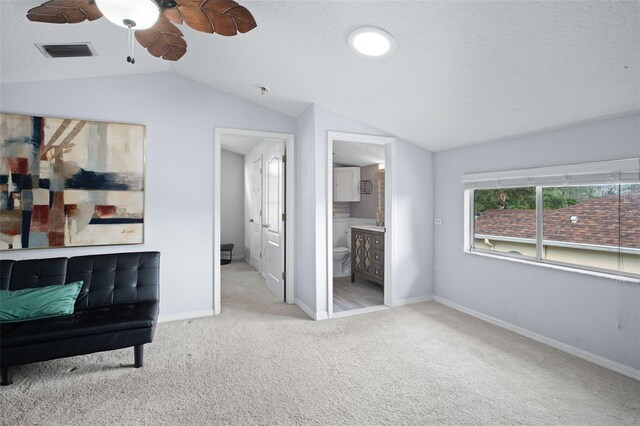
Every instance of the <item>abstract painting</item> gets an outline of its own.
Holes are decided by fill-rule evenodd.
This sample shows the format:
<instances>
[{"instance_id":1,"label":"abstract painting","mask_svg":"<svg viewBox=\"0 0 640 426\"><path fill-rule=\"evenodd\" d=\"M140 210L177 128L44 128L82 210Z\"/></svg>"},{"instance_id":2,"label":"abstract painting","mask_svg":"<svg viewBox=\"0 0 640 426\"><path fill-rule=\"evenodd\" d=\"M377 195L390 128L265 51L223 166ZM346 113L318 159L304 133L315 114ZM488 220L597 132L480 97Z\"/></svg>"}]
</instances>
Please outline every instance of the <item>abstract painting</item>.
<instances>
[{"instance_id":1,"label":"abstract painting","mask_svg":"<svg viewBox=\"0 0 640 426\"><path fill-rule=\"evenodd\" d=\"M144 206L145 126L138 125L8 114L1 113L0 118L0 249L4 250L144 243Z\"/></svg>"}]
</instances>

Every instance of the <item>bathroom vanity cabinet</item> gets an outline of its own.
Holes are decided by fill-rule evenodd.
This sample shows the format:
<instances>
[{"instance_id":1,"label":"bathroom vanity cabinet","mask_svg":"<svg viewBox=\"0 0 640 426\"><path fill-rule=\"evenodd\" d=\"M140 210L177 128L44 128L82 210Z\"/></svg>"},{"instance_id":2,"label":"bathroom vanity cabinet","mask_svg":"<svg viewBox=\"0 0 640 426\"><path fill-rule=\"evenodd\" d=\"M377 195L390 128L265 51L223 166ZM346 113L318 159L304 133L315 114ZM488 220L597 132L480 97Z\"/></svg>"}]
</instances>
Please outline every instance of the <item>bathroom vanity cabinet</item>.
<instances>
[{"instance_id":1,"label":"bathroom vanity cabinet","mask_svg":"<svg viewBox=\"0 0 640 426\"><path fill-rule=\"evenodd\" d=\"M351 232L352 236L351 247L351 266L352 270L351 277L351 282L355 281L356 274L360 275L364 278L375 282L384 285L384 253L385 249L384 236L384 228L378 227L352 227Z\"/></svg>"}]
</instances>

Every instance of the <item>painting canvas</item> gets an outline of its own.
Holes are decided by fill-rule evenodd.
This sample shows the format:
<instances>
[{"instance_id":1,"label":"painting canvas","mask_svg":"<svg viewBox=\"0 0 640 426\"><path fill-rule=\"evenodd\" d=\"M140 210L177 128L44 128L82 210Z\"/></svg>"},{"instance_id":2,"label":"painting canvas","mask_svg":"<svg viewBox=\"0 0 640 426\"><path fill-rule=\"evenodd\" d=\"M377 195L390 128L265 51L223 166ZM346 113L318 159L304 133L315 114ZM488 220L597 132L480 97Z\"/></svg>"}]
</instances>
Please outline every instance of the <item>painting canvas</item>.
<instances>
[{"instance_id":1,"label":"painting canvas","mask_svg":"<svg viewBox=\"0 0 640 426\"><path fill-rule=\"evenodd\" d=\"M0 114L0 249L4 250L144 243L144 172L145 126L137 125L7 114Z\"/></svg>"}]
</instances>

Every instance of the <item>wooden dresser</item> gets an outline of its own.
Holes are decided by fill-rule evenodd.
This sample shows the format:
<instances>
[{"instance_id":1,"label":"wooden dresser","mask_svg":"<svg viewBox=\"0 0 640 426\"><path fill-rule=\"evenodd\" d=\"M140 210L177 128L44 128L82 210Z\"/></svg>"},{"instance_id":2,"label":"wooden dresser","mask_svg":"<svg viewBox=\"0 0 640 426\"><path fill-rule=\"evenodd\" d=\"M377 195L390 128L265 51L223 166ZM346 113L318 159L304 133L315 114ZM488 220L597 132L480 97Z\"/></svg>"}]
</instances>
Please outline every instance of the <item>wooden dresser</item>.
<instances>
[{"instance_id":1,"label":"wooden dresser","mask_svg":"<svg viewBox=\"0 0 640 426\"><path fill-rule=\"evenodd\" d=\"M352 226L351 233L351 251L351 266L352 270L351 277L351 282L355 281L356 273L364 278L375 282L384 285L384 238L385 236L383 231L377 231L369 229L363 229Z\"/></svg>"}]
</instances>

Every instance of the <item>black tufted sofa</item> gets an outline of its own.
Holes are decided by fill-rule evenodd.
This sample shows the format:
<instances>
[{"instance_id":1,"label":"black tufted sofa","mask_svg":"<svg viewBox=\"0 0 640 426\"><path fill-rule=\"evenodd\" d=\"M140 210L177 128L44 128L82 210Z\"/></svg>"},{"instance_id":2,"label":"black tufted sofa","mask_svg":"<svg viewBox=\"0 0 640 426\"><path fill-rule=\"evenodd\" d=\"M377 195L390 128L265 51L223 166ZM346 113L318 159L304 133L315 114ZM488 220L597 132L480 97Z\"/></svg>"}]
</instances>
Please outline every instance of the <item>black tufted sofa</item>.
<instances>
[{"instance_id":1,"label":"black tufted sofa","mask_svg":"<svg viewBox=\"0 0 640 426\"><path fill-rule=\"evenodd\" d=\"M76 301L74 315L14 323L0 323L0 363L2 374L2 385L12 384L11 367L41 361L129 347L134 347L135 368L143 367L143 344L152 342L159 310L159 270L160 252L137 252L127 253L30 260L0 260L0 290L14 290L83 281L83 286Z\"/></svg>"}]
</instances>

